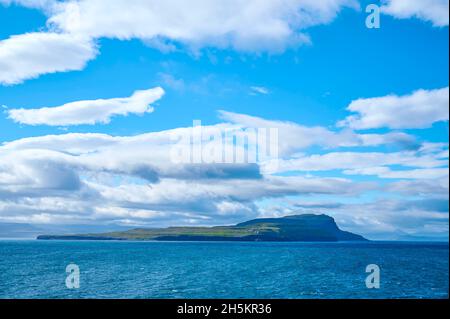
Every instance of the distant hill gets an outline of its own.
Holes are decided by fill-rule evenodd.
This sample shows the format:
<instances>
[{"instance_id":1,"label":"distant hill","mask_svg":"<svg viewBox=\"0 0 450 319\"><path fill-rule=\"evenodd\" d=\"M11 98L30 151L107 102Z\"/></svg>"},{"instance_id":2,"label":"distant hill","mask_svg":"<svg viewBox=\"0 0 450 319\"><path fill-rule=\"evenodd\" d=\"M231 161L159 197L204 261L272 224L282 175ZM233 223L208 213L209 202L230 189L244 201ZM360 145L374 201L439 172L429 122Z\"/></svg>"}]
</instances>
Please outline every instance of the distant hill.
<instances>
[{"instance_id":1,"label":"distant hill","mask_svg":"<svg viewBox=\"0 0 450 319\"><path fill-rule=\"evenodd\" d=\"M72 234L77 233L98 232L124 231L130 229L128 227L113 225L62 225L40 224L12 223L0 223L0 239L34 239L41 234Z\"/></svg>"},{"instance_id":2,"label":"distant hill","mask_svg":"<svg viewBox=\"0 0 450 319\"><path fill-rule=\"evenodd\" d=\"M277 218L256 219L248 221L232 226L200 227L173 227L157 229L138 228L126 231L121 231L93 234L59 235L40 235L36 239L45 240L134 240L147 241L151 240L160 241L278 241L282 242L297 241L318 241L325 242L348 241L366 241L365 237L348 232L340 230L332 217L325 215L304 214Z\"/></svg>"}]
</instances>

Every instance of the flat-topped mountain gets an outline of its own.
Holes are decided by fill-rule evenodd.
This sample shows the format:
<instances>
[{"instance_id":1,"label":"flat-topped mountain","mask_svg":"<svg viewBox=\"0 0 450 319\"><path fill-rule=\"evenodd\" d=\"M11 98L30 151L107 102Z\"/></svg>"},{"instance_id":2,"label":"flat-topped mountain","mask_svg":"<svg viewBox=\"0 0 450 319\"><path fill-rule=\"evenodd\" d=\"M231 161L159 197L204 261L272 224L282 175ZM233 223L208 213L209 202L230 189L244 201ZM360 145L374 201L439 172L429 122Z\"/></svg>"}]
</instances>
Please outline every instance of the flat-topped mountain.
<instances>
[{"instance_id":1,"label":"flat-topped mountain","mask_svg":"<svg viewBox=\"0 0 450 319\"><path fill-rule=\"evenodd\" d=\"M365 237L348 232L340 230L332 217L325 215L304 214L275 218L254 219L232 226L200 227L172 227L155 229L147 228L139 228L123 231L94 234L56 235L40 235L36 239L45 240L139 240L146 241L150 240L161 241L278 241L282 242L295 241L318 241L325 242L348 241L366 241Z\"/></svg>"}]
</instances>

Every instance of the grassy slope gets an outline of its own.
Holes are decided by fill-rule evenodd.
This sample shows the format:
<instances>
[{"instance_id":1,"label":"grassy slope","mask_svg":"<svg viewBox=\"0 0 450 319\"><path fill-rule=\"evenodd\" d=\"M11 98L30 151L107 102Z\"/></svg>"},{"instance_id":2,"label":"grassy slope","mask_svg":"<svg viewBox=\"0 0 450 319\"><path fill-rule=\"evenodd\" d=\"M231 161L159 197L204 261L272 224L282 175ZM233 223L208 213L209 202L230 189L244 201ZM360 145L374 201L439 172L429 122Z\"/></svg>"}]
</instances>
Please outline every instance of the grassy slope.
<instances>
[{"instance_id":1,"label":"grassy slope","mask_svg":"<svg viewBox=\"0 0 450 319\"><path fill-rule=\"evenodd\" d=\"M99 237L123 239L136 240L149 240L164 236L191 236L230 237L230 238L234 237L238 238L252 235L256 235L260 233L273 232L279 232L279 228L275 226L266 224L249 227L219 226L215 227L172 227L160 229L153 229L139 228L121 232L113 232L98 234L89 234L81 235L79 236L92 237Z\"/></svg>"}]
</instances>

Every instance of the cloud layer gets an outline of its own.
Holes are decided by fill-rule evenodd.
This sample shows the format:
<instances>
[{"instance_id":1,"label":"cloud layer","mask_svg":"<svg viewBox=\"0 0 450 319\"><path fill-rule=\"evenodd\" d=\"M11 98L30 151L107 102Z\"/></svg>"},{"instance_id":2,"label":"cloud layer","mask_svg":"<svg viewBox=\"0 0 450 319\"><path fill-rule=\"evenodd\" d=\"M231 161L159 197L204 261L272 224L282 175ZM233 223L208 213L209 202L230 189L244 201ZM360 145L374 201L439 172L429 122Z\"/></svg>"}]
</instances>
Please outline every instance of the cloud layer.
<instances>
[{"instance_id":1,"label":"cloud layer","mask_svg":"<svg viewBox=\"0 0 450 319\"><path fill-rule=\"evenodd\" d=\"M257 164L173 164L170 159L170 150L176 141L174 137L189 133L187 129L181 129L145 134L132 137L116 137L100 134L69 134L22 139L5 144L0 149L0 221L20 221L53 223L100 222L141 225L160 223L166 218L172 221L178 217L180 223L229 223L249 217L257 217L256 201L266 198L276 198L289 195L312 194L356 194L373 186L364 184L356 184L345 178L324 178L261 176Z\"/></svg>"},{"instance_id":2,"label":"cloud layer","mask_svg":"<svg viewBox=\"0 0 450 319\"><path fill-rule=\"evenodd\" d=\"M299 207L305 212L321 213L325 212L337 218L344 229L355 230L371 238L385 238L400 234L404 237L430 234L429 227L440 228L435 236L446 234L442 227L448 224L448 217L431 203L432 198L436 203L448 200L448 145L441 143L425 143L414 150L403 150L389 153L341 150L347 147L371 148L374 141L380 146L390 142L389 135L379 135L374 138L369 134L343 134L322 128L302 126L296 123L276 121L241 114L222 112L222 117L228 121L202 128L206 144L214 142L207 139L216 130L227 131L239 134L252 127L276 127L280 129L280 140L283 150L276 170L269 170L274 159L256 163L225 164L219 163L174 163L171 159L171 148L192 133L192 128L181 128L132 136L112 136L104 134L61 134L21 139L0 145L0 222L17 222L59 224L112 224L136 226L164 226L176 224L209 225L230 224L250 218L291 214ZM383 200L348 204L362 196L366 198L372 191L397 197L414 196L418 199L429 200L430 205L410 205L400 211L401 203L383 206ZM298 151L317 146L323 153L306 155ZM373 175L384 179L382 183L375 177L369 181L355 180L355 176ZM338 203L323 205L323 196L337 199ZM335 177L325 177L318 172L334 172ZM332 137L334 146L323 141ZM404 219L415 220L405 227ZM299 201L309 201L308 205L300 205ZM327 147L334 148L327 153Z\"/></svg>"}]
</instances>

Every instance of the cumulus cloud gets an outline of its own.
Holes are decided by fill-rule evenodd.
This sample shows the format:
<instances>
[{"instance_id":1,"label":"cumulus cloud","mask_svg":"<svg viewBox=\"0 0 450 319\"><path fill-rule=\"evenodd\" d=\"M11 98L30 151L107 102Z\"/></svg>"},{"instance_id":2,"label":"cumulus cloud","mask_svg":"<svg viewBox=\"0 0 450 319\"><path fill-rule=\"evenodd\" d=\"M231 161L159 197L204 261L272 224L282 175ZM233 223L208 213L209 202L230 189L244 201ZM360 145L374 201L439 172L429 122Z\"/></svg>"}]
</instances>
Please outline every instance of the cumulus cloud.
<instances>
[{"instance_id":1,"label":"cumulus cloud","mask_svg":"<svg viewBox=\"0 0 450 319\"><path fill-rule=\"evenodd\" d=\"M266 1L250 0L214 1L202 0L187 1L179 0L160 1L154 0L116 0L113 7L108 0L79 1L61 2L54 6L53 14L49 17L49 23L54 27L65 32L79 34L96 38L105 37L123 39L137 38L145 40L156 39L160 41L165 39L198 48L210 46L223 48L228 47L244 51L279 51L308 41L308 37L299 30L312 26L331 22L343 7L358 7L357 1L349 0L324 0L320 2L307 0L270 0Z\"/></svg>"},{"instance_id":2,"label":"cumulus cloud","mask_svg":"<svg viewBox=\"0 0 450 319\"><path fill-rule=\"evenodd\" d=\"M391 95L380 97L359 99L351 102L346 109L359 114L349 116L344 120L338 123L338 126L347 126L351 128L360 130L386 127L394 129L421 128L426 128L437 122L449 120L449 87L432 90L418 90L408 95L401 96Z\"/></svg>"},{"instance_id":3,"label":"cumulus cloud","mask_svg":"<svg viewBox=\"0 0 450 319\"><path fill-rule=\"evenodd\" d=\"M0 41L0 84L9 85L21 83L25 80L35 78L42 74L80 70L84 68L89 60L95 59L97 52L97 48L93 41L85 37L66 34L41 32L35 32L12 36L10 38Z\"/></svg>"},{"instance_id":4,"label":"cumulus cloud","mask_svg":"<svg viewBox=\"0 0 450 319\"><path fill-rule=\"evenodd\" d=\"M135 91L130 97L124 98L99 99L95 100L85 100L68 103L61 106L51 107L45 107L37 109L12 109L8 111L9 117L18 123L32 125L41 125L62 126L86 124L106 123L110 122L111 118L118 115L125 116L129 114L141 114L153 112L153 108L150 104L160 99L164 94L164 90L159 87L151 89Z\"/></svg>"},{"instance_id":5,"label":"cumulus cloud","mask_svg":"<svg viewBox=\"0 0 450 319\"><path fill-rule=\"evenodd\" d=\"M51 28L63 32L93 38L109 38L126 39L137 38L164 48L174 46L169 42L175 42L195 48L211 47L231 48L243 51L282 51L291 46L295 46L309 41L308 36L300 30L313 26L330 23L344 7L359 8L357 0L324 0L320 2L308 0L269 0L265 1L249 0L216 1L198 0L188 2L180 0L159 1L155 0L116 0L113 7L108 0L53 1L49 0L1 0L0 2L7 5L12 3L24 6L43 9L49 17L48 23Z\"/></svg>"},{"instance_id":6,"label":"cumulus cloud","mask_svg":"<svg viewBox=\"0 0 450 319\"><path fill-rule=\"evenodd\" d=\"M383 0L384 4L381 9L386 14L388 14L400 19L404 19L414 17L423 20L432 22L433 26L441 27L449 25L449 0Z\"/></svg>"}]
</instances>

